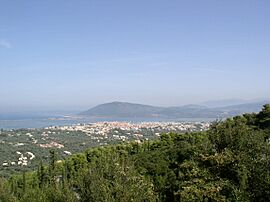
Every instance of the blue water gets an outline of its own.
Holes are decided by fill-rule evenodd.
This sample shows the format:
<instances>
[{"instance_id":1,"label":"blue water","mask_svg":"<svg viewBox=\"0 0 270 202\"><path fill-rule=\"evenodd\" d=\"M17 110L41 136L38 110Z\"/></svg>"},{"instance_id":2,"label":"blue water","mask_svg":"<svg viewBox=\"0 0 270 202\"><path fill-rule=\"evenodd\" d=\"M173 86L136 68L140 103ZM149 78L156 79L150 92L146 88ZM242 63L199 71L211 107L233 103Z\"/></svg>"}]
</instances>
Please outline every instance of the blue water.
<instances>
[{"instance_id":1,"label":"blue water","mask_svg":"<svg viewBox=\"0 0 270 202\"><path fill-rule=\"evenodd\" d=\"M70 125L74 124L79 123L78 121L74 120L61 120L63 121L57 120L51 120L43 118L36 118L34 119L30 119L4 120L0 120L0 129L12 129L31 128L41 128L51 126Z\"/></svg>"},{"instance_id":2,"label":"blue water","mask_svg":"<svg viewBox=\"0 0 270 202\"><path fill-rule=\"evenodd\" d=\"M66 123L69 124L68 121L65 121L51 120L48 118L59 118L62 116L58 115L54 115L43 113L15 113L5 114L1 113L0 116L0 129L12 129L31 128L41 128L54 125L62 125Z\"/></svg>"},{"instance_id":3,"label":"blue water","mask_svg":"<svg viewBox=\"0 0 270 202\"><path fill-rule=\"evenodd\" d=\"M72 125L82 123L92 123L106 121L117 121L138 122L186 122L207 121L214 121L214 119L204 118L186 118L174 120L170 119L152 118L71 118L63 120L55 119L52 120L51 118L60 118L60 116L29 116L24 117L20 116L21 117L0 117L0 129L13 129L34 128L42 128L50 126L55 126Z\"/></svg>"}]
</instances>

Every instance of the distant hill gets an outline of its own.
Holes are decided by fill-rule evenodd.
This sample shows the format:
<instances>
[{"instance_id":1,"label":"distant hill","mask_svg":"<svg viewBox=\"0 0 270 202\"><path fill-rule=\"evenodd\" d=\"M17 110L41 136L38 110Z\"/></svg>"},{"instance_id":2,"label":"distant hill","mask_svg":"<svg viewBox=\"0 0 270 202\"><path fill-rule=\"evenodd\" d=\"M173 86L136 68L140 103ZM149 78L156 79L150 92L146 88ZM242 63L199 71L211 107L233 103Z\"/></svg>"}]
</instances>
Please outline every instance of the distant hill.
<instances>
[{"instance_id":1,"label":"distant hill","mask_svg":"<svg viewBox=\"0 0 270 202\"><path fill-rule=\"evenodd\" d=\"M235 105L223 107L215 108L223 112L223 116L233 116L238 115L243 113L247 113L258 112L261 110L263 105L269 103L270 103L270 101L259 101L261 102L248 103Z\"/></svg>"},{"instance_id":2,"label":"distant hill","mask_svg":"<svg viewBox=\"0 0 270 202\"><path fill-rule=\"evenodd\" d=\"M80 113L80 115L89 117L104 118L164 118L169 119L192 118L224 118L233 116L245 113L256 112L260 111L263 105L267 103L267 101L261 101L263 102L258 102L241 104L222 107L209 107L198 105L187 105L176 107L159 107L147 105L131 103L123 102L115 102L103 104L99 105L84 112Z\"/></svg>"},{"instance_id":3,"label":"distant hill","mask_svg":"<svg viewBox=\"0 0 270 202\"><path fill-rule=\"evenodd\" d=\"M206 106L210 108L214 108L228 106L243 104L250 103L249 101L242 99L224 99L220 100L211 100L200 103L201 105Z\"/></svg>"},{"instance_id":4,"label":"distant hill","mask_svg":"<svg viewBox=\"0 0 270 202\"><path fill-rule=\"evenodd\" d=\"M160 107L148 106L149 105L136 104L124 102L111 102L113 103L108 103L99 105L91 109L81 113L81 115L83 115L95 117L151 117L158 116L160 113L164 108Z\"/></svg>"},{"instance_id":5,"label":"distant hill","mask_svg":"<svg viewBox=\"0 0 270 202\"><path fill-rule=\"evenodd\" d=\"M210 108L215 108L228 106L232 106L246 104L255 103L266 102L264 103L270 102L270 99L266 98L262 99L255 99L251 100L239 99L229 99L213 100L207 101L200 103L201 105L206 106Z\"/></svg>"}]
</instances>

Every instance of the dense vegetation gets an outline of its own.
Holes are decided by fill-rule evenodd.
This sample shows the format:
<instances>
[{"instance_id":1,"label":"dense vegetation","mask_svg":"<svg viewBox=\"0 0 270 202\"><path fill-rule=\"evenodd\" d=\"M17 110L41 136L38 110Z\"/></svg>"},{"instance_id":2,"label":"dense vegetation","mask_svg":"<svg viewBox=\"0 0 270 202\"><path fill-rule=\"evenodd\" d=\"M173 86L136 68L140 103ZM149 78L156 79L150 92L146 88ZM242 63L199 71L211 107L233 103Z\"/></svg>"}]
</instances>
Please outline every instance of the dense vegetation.
<instances>
[{"instance_id":1,"label":"dense vegetation","mask_svg":"<svg viewBox=\"0 0 270 202\"><path fill-rule=\"evenodd\" d=\"M265 105L261 112L257 114L246 114L222 121L214 123L207 132L179 134L165 134L155 141L146 141L140 144L136 143L123 144L89 149L84 152L72 156L65 161L57 162L57 154L54 150L50 152L50 164L45 166L41 163L38 169L34 172L28 172L12 177L7 181L1 180L0 185L0 201L55 201L59 202L64 201L172 201L270 201L270 147L269 143L270 133L270 105Z\"/></svg>"}]
</instances>

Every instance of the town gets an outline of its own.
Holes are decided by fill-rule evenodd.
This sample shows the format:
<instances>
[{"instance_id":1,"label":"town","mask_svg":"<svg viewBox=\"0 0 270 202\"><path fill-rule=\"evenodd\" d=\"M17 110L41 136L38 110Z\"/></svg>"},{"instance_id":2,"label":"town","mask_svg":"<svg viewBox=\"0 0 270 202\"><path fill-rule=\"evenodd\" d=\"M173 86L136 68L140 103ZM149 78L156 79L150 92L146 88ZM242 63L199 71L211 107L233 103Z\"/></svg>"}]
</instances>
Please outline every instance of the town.
<instances>
[{"instance_id":1,"label":"town","mask_svg":"<svg viewBox=\"0 0 270 202\"><path fill-rule=\"evenodd\" d=\"M108 135L115 133L117 134L125 132L125 136L121 136L121 140L126 140L128 136L132 134L136 137L144 138L144 134L136 134L139 133L143 133L147 131L151 132L158 136L162 132L186 132L203 131L208 129L211 123L205 122L178 122L180 123L174 122L144 122L140 123L120 122L98 122L100 123L86 124L81 124L70 126L58 126L48 127L44 129L51 130L74 131L79 131L84 133L92 137L98 135L104 138L108 138ZM112 135L116 138L119 138L119 135Z\"/></svg>"},{"instance_id":2,"label":"town","mask_svg":"<svg viewBox=\"0 0 270 202\"><path fill-rule=\"evenodd\" d=\"M57 151L59 159L63 159L74 153L81 152L90 147L103 146L110 144L114 144L134 141L138 143L148 140L156 139L163 133L168 133L173 132L180 133L206 131L210 126L210 122L143 122L139 123L123 122L96 122L98 123L80 124L65 126L52 126L39 129L2 130L0 132L0 140L1 148L0 165L2 174L11 173L15 170L31 170L42 161L47 162L49 158L49 152L52 148Z\"/></svg>"}]
</instances>

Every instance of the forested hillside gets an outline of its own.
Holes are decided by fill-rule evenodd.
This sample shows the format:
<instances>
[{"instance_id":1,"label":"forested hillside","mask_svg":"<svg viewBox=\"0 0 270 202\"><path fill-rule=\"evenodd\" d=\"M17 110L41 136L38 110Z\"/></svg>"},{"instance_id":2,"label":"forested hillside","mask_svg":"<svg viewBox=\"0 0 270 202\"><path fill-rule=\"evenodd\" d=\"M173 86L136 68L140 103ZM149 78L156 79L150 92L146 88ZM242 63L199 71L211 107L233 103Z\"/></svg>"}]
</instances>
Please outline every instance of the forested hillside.
<instances>
[{"instance_id":1,"label":"forested hillside","mask_svg":"<svg viewBox=\"0 0 270 202\"><path fill-rule=\"evenodd\" d=\"M163 134L159 140L140 143L126 143L110 146L93 148L72 156L64 161L57 161L57 152L52 150L50 154L50 165L40 164L36 171L23 173L18 176L14 176L7 180L2 179L0 183L0 201L6 202L11 201L45 201L69 202L82 201L120 201L124 202L133 201L263 201L269 201L270 195L270 146L269 142L270 134L270 105L265 105L258 114L246 114L221 122L213 123L210 129L206 132L178 134Z\"/></svg>"}]
</instances>

